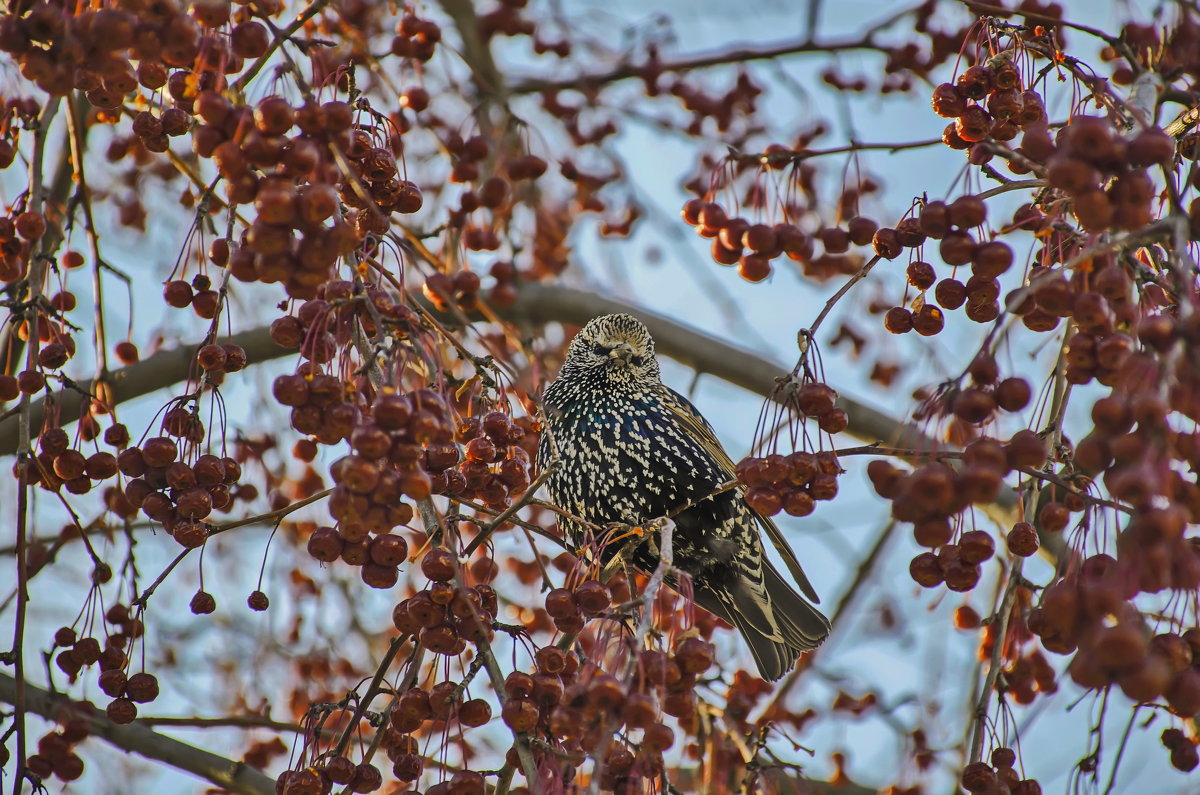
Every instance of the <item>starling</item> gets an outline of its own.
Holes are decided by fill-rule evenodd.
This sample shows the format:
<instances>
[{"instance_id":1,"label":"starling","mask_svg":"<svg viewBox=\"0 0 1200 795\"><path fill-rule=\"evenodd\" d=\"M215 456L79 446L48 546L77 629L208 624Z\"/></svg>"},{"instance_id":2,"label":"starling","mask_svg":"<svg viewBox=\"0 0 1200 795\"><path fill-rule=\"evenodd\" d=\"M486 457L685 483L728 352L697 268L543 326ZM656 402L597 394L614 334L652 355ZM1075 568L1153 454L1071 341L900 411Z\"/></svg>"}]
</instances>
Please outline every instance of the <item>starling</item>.
<instances>
[{"instance_id":1,"label":"starling","mask_svg":"<svg viewBox=\"0 0 1200 795\"><path fill-rule=\"evenodd\" d=\"M718 487L735 479L734 466L708 423L686 398L662 383L653 340L644 324L630 315L614 314L592 319L572 340L558 378L544 392L546 423L537 458L542 469L557 455L560 464L546 482L551 497L560 508L600 527L615 524L639 526L690 505L674 517L673 566L691 577L695 603L735 626L747 642L763 677L775 681L791 669L800 652L817 647L831 630L828 620L789 585L764 554L759 529L765 529L804 594L814 602L820 601L775 523L748 507L739 487L714 494ZM658 567L657 540L649 533L603 549L600 558L607 563L618 552L638 569L648 573ZM585 528L566 519L563 530L578 547L585 542Z\"/></svg>"}]
</instances>

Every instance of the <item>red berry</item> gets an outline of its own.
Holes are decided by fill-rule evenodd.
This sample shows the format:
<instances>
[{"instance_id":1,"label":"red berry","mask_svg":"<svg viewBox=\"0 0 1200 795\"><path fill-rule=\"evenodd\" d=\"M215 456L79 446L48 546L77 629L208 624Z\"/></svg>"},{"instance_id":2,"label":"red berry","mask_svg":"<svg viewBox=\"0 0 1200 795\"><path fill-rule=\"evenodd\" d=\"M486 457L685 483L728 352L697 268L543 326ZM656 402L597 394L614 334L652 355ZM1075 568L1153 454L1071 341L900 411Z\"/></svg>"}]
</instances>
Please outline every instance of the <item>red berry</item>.
<instances>
[{"instance_id":1,"label":"red berry","mask_svg":"<svg viewBox=\"0 0 1200 795\"><path fill-rule=\"evenodd\" d=\"M269 599L265 593L260 590L255 590L248 598L247 602L250 609L260 612L269 608Z\"/></svg>"}]
</instances>

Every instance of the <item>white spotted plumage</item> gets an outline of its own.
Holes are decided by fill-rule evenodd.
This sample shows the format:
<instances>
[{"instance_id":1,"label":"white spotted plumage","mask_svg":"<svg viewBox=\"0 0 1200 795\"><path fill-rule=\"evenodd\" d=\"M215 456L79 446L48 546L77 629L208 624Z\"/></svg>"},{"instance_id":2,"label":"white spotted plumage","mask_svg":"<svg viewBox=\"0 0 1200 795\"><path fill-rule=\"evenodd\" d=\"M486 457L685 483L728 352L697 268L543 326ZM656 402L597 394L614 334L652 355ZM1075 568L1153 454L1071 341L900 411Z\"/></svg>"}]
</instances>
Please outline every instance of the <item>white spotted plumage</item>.
<instances>
[{"instance_id":1,"label":"white spotted plumage","mask_svg":"<svg viewBox=\"0 0 1200 795\"><path fill-rule=\"evenodd\" d=\"M766 527L779 539L778 529L747 507L738 488L713 494L718 487L733 479L733 466L712 430L692 404L661 381L653 340L643 323L629 315L617 314L592 319L571 342L558 379L548 386L544 398L546 421L537 459L543 468L555 453L561 463L546 483L553 500L567 511L601 527L614 522L635 525L653 520L692 503L697 504L676 516L674 565L692 577L696 602L736 626L747 641L764 677L777 679L790 668L801 651L815 647L829 632L828 620L789 587L763 553L759 528ZM654 538L640 539L629 556L637 567L650 571L657 563ZM793 557L787 565L811 599L816 596ZM577 546L584 541L583 529L566 522L564 529ZM616 551L605 550L606 560Z\"/></svg>"}]
</instances>

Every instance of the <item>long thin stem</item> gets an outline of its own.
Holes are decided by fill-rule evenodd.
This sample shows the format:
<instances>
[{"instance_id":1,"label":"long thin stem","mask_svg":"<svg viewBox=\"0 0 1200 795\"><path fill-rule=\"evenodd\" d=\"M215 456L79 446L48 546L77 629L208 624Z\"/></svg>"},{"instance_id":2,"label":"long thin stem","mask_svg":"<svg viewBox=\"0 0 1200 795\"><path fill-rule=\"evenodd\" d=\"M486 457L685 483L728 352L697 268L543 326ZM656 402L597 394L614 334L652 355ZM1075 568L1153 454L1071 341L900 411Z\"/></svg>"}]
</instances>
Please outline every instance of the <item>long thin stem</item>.
<instances>
[{"instance_id":1,"label":"long thin stem","mask_svg":"<svg viewBox=\"0 0 1200 795\"><path fill-rule=\"evenodd\" d=\"M815 336L817 330L836 304L855 284L864 279L881 259L881 255L875 255L847 280L837 292L827 300L824 306L816 318L807 330L809 334Z\"/></svg>"},{"instance_id":2,"label":"long thin stem","mask_svg":"<svg viewBox=\"0 0 1200 795\"><path fill-rule=\"evenodd\" d=\"M381 684L383 679L399 651L409 639L409 635L402 635L392 639L386 654L378 666L365 694L359 699L354 712L336 747L336 755L343 755L364 714L374 699L381 691Z\"/></svg>"},{"instance_id":3,"label":"long thin stem","mask_svg":"<svg viewBox=\"0 0 1200 795\"><path fill-rule=\"evenodd\" d=\"M26 539L28 530L30 484L21 481L18 485L16 528L17 562L17 606L14 624L13 647L15 681L14 724L17 736L17 762L13 788L14 795L20 795L24 782L27 753L26 742L26 687L24 661L24 635L28 600L28 568ZM29 211L41 212L43 208L42 174L48 128L60 104L60 98L55 97L43 107L34 132L35 142L29 169L30 195ZM39 311L38 300L41 296L48 252L39 248L32 258L29 268L28 306L24 315L30 327L28 336L27 369L36 367ZM32 428L29 394L22 393L19 406L19 457L18 466L22 469L33 464L31 452Z\"/></svg>"},{"instance_id":4,"label":"long thin stem","mask_svg":"<svg viewBox=\"0 0 1200 795\"><path fill-rule=\"evenodd\" d=\"M646 585L640 599L642 612L637 626L629 641L630 647L621 678L623 682L631 681L636 670L639 658L639 646L649 634L653 621L653 607L654 601L667 575L673 567L673 537L676 524L669 517L649 524L657 524L659 528L659 562ZM590 795L597 795L603 770L604 752L611 740L616 727L616 717L609 719L607 728L600 733L600 739L596 748L592 751L593 769L588 791Z\"/></svg>"},{"instance_id":5,"label":"long thin stem","mask_svg":"<svg viewBox=\"0 0 1200 795\"><path fill-rule=\"evenodd\" d=\"M472 601L468 601L474 621L481 628L474 638L477 653L483 660L483 664L502 708L506 700L503 673L497 661L484 628L490 623L490 619L481 613ZM531 751L527 732L514 732L515 747L528 785L532 791L539 792L537 772L537 766ZM456 584L461 590L465 585L460 570L455 577Z\"/></svg>"},{"instance_id":6,"label":"long thin stem","mask_svg":"<svg viewBox=\"0 0 1200 795\"><path fill-rule=\"evenodd\" d=\"M1016 557L1009 572L1009 579L999 606L994 617L995 632L988 670L973 713L973 724L970 755L968 761L972 763L981 760L985 731L985 727L991 698L1000 671L1007 630L1017 589L1023 582L1021 575L1024 558Z\"/></svg>"},{"instance_id":7,"label":"long thin stem","mask_svg":"<svg viewBox=\"0 0 1200 795\"><path fill-rule=\"evenodd\" d=\"M266 65L277 50L310 19L330 4L330 0L315 0L286 27L280 30L270 43L267 50L250 65L237 80L231 88L235 92L243 92L250 83Z\"/></svg>"},{"instance_id":8,"label":"long thin stem","mask_svg":"<svg viewBox=\"0 0 1200 795\"><path fill-rule=\"evenodd\" d=\"M495 530L532 501L536 492L554 472L558 465L557 460L546 467L531 483L522 496L508 508L495 517L467 546L463 552L463 557L468 557L485 542Z\"/></svg>"}]
</instances>

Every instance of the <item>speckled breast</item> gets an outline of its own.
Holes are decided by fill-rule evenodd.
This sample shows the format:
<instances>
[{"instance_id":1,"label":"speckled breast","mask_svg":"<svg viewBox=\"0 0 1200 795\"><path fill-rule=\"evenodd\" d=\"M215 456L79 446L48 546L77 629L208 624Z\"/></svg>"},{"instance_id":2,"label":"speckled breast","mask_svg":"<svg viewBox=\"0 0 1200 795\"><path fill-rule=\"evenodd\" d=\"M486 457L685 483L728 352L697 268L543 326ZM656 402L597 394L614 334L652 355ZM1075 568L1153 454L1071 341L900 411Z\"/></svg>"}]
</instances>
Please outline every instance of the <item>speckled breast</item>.
<instances>
[{"instance_id":1,"label":"speckled breast","mask_svg":"<svg viewBox=\"0 0 1200 795\"><path fill-rule=\"evenodd\" d=\"M657 518L707 494L725 479L715 461L698 443L686 435L676 421L651 395L637 393L627 398L568 403L559 408L548 404L549 425L562 460L559 468L546 483L552 498L558 506L599 525L615 522L634 524ZM727 492L676 517L681 532L674 539L681 559L702 559L713 565L725 556L710 548L705 539L736 513L735 494ZM549 440L544 434L538 461L544 465L549 456ZM642 550L640 564L651 566L655 557Z\"/></svg>"}]
</instances>

